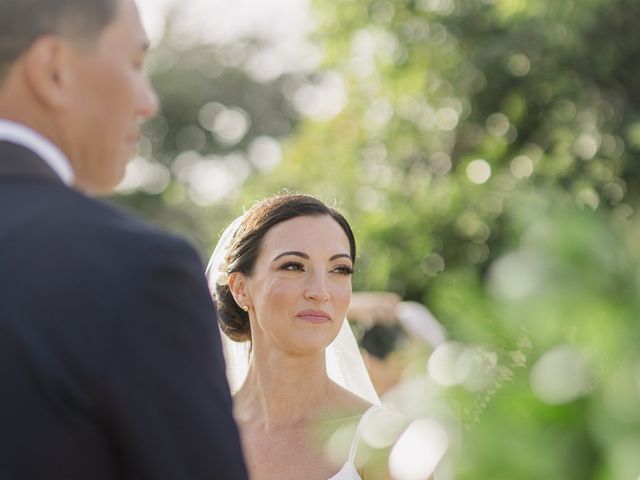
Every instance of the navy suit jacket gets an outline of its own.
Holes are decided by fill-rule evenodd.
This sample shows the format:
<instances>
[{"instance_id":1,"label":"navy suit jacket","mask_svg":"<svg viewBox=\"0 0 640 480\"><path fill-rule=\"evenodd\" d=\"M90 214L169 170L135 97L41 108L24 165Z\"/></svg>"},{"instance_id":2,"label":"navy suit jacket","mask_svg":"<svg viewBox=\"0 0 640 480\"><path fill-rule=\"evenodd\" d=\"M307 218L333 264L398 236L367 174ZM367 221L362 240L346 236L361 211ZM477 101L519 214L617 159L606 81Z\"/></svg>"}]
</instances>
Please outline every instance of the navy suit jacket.
<instances>
[{"instance_id":1,"label":"navy suit jacket","mask_svg":"<svg viewBox=\"0 0 640 480\"><path fill-rule=\"evenodd\" d=\"M218 327L199 256L185 241L157 230L132 217L65 186L41 159L26 148L0 141L0 479L4 480L225 479L247 479L225 373Z\"/></svg>"}]
</instances>

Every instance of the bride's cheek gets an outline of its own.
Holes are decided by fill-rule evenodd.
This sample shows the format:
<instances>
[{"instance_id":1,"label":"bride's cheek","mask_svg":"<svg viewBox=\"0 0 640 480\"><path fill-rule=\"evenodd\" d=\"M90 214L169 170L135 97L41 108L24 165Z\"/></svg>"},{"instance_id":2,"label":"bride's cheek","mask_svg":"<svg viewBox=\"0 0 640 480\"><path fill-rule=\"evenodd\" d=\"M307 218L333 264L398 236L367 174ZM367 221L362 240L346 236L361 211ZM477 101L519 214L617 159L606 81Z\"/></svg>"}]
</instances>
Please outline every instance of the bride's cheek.
<instances>
[{"instance_id":1,"label":"bride's cheek","mask_svg":"<svg viewBox=\"0 0 640 480\"><path fill-rule=\"evenodd\" d=\"M340 309L344 309L346 311L350 302L351 298L351 290L350 285L346 286L347 285L342 285L341 287L336 289L334 293L334 301Z\"/></svg>"}]
</instances>

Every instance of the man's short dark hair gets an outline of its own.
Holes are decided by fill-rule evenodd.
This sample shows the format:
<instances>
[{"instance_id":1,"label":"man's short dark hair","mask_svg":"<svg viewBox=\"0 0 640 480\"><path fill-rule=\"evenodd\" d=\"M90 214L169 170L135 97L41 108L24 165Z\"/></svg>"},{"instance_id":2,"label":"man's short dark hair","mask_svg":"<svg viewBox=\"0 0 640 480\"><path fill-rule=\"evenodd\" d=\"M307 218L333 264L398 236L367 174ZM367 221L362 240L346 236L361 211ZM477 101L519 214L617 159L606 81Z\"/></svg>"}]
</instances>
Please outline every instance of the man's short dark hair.
<instances>
[{"instance_id":1,"label":"man's short dark hair","mask_svg":"<svg viewBox=\"0 0 640 480\"><path fill-rule=\"evenodd\" d=\"M96 39L107 25L114 19L118 4L118 0L0 0L0 85L13 62L19 57L40 37L51 34L63 36L75 40L90 41Z\"/></svg>"}]
</instances>

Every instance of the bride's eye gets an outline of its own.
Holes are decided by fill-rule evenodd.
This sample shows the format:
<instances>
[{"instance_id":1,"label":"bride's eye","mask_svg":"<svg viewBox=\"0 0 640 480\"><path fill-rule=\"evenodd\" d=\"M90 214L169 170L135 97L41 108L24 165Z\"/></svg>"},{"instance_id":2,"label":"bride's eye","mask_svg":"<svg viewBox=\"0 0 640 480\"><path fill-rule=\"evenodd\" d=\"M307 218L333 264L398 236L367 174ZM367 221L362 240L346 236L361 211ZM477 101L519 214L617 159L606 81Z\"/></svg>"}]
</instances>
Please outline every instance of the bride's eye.
<instances>
[{"instance_id":1,"label":"bride's eye","mask_svg":"<svg viewBox=\"0 0 640 480\"><path fill-rule=\"evenodd\" d=\"M304 271L304 268L302 264L297 262L287 262L279 267L280 270L291 271Z\"/></svg>"},{"instance_id":2,"label":"bride's eye","mask_svg":"<svg viewBox=\"0 0 640 480\"><path fill-rule=\"evenodd\" d=\"M336 267L331 271L344 275L352 275L354 270L350 267L346 265L341 265Z\"/></svg>"}]
</instances>

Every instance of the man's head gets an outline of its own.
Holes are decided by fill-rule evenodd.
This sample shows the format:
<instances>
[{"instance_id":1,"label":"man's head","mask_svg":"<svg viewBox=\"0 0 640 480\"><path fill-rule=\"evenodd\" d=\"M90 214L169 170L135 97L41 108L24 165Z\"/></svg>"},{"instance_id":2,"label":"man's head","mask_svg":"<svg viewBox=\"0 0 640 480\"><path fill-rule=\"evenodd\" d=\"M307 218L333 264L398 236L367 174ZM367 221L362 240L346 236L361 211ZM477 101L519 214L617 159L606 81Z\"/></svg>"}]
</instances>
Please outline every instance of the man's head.
<instances>
[{"instance_id":1,"label":"man's head","mask_svg":"<svg viewBox=\"0 0 640 480\"><path fill-rule=\"evenodd\" d=\"M96 39L107 24L111 22L116 14L118 0L3 0L0 4L0 75L0 83L12 63L26 51L36 39L45 35L59 35L83 40L90 42Z\"/></svg>"},{"instance_id":2,"label":"man's head","mask_svg":"<svg viewBox=\"0 0 640 480\"><path fill-rule=\"evenodd\" d=\"M142 66L148 42L133 0L1 0L0 5L0 117L22 122L43 134L59 146L71 161L78 188L97 193L110 190L122 179L126 162L133 154L139 134L139 122L154 114L158 104L155 94L142 70Z\"/></svg>"}]
</instances>

